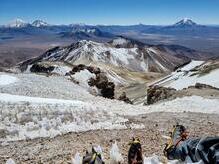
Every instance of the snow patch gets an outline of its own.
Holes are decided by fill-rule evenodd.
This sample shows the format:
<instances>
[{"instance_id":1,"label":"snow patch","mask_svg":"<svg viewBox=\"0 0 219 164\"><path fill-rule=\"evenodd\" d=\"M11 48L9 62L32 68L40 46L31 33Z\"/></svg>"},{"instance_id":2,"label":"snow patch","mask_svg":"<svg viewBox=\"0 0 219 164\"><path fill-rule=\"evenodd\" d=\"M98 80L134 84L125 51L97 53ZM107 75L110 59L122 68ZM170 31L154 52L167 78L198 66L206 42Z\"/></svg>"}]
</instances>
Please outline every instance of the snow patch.
<instances>
[{"instance_id":1,"label":"snow patch","mask_svg":"<svg viewBox=\"0 0 219 164\"><path fill-rule=\"evenodd\" d=\"M82 162L82 158L78 152L77 152L72 160L72 162L70 163L75 164L81 164Z\"/></svg>"},{"instance_id":2,"label":"snow patch","mask_svg":"<svg viewBox=\"0 0 219 164\"><path fill-rule=\"evenodd\" d=\"M96 31L96 29L88 29L87 32L90 33L95 33Z\"/></svg>"},{"instance_id":3,"label":"snow patch","mask_svg":"<svg viewBox=\"0 0 219 164\"><path fill-rule=\"evenodd\" d=\"M32 23L32 27L33 26L37 27L48 26L48 25L49 24L44 21L40 20L36 20Z\"/></svg>"},{"instance_id":4,"label":"snow patch","mask_svg":"<svg viewBox=\"0 0 219 164\"><path fill-rule=\"evenodd\" d=\"M178 76L174 81L167 85L165 86L169 87L176 88L174 89L180 90L184 88L186 88L190 86L194 86L197 83L201 83L213 86L219 88L219 69L212 71L209 73L205 75L199 76L197 75L191 76L191 73L189 73L186 75L180 77Z\"/></svg>"},{"instance_id":5,"label":"snow patch","mask_svg":"<svg viewBox=\"0 0 219 164\"><path fill-rule=\"evenodd\" d=\"M114 46L118 45L122 45L128 43L128 41L126 39L122 38L116 38L118 39L114 39L112 43Z\"/></svg>"},{"instance_id":6,"label":"snow patch","mask_svg":"<svg viewBox=\"0 0 219 164\"><path fill-rule=\"evenodd\" d=\"M30 70L33 65L31 64L32 65L28 65L26 71L25 69L24 73L31 73L31 71Z\"/></svg>"},{"instance_id":7,"label":"snow patch","mask_svg":"<svg viewBox=\"0 0 219 164\"><path fill-rule=\"evenodd\" d=\"M148 64L146 64L144 60L140 63L142 69L146 71L147 73L148 71Z\"/></svg>"},{"instance_id":8,"label":"snow patch","mask_svg":"<svg viewBox=\"0 0 219 164\"><path fill-rule=\"evenodd\" d=\"M96 76L94 73L92 73L86 69L84 70L79 71L81 72L77 72L73 75L72 76L75 80L79 82L79 85L85 88L89 89L90 87L88 83L91 78L94 78L95 80Z\"/></svg>"},{"instance_id":9,"label":"snow patch","mask_svg":"<svg viewBox=\"0 0 219 164\"><path fill-rule=\"evenodd\" d=\"M110 164L114 164L123 163L124 161L124 160L120 152L116 142L113 144L112 145L110 152Z\"/></svg>"},{"instance_id":10,"label":"snow patch","mask_svg":"<svg viewBox=\"0 0 219 164\"><path fill-rule=\"evenodd\" d=\"M100 129L126 129L127 127L125 124L128 120L126 116L145 114L153 112L191 112L212 113L219 114L219 110L214 107L219 105L219 100L215 99L206 99L201 97L195 96L179 98L168 102L143 107L141 106L135 106L135 107L116 102L117 101L106 103L107 102L86 103L81 101L71 100L65 100L41 98L37 98L4 94L0 94L0 114L1 112L0 121L0 127L7 135L1 139L2 142L7 141L30 139L41 137L53 137L71 132L77 132ZM145 128L141 125L131 124L132 128Z\"/></svg>"},{"instance_id":11,"label":"snow patch","mask_svg":"<svg viewBox=\"0 0 219 164\"><path fill-rule=\"evenodd\" d=\"M5 74L1 75L0 76L0 86L3 85L7 85L17 82L18 80L16 77L8 75L3 75Z\"/></svg>"},{"instance_id":12,"label":"snow patch","mask_svg":"<svg viewBox=\"0 0 219 164\"><path fill-rule=\"evenodd\" d=\"M171 101L164 102L156 105L151 106L151 109L155 112L187 112L204 113L212 113L219 114L219 110L216 108L215 107L219 105L219 99L209 99L198 96L188 96L190 97L177 98Z\"/></svg>"},{"instance_id":13,"label":"snow patch","mask_svg":"<svg viewBox=\"0 0 219 164\"><path fill-rule=\"evenodd\" d=\"M211 85L215 87L219 87L219 70L217 70L213 71L206 75L200 76L196 76L198 75L190 76L195 72L191 72L191 70L198 66L199 66L205 62L203 61L195 61L193 60L188 64L181 68L180 68L171 74L166 77L163 78L164 80L161 79L159 82L156 82L156 85L161 85L167 87L176 88L174 89L180 90L184 88L187 88L188 86L195 85L197 82L206 84Z\"/></svg>"},{"instance_id":14,"label":"snow patch","mask_svg":"<svg viewBox=\"0 0 219 164\"><path fill-rule=\"evenodd\" d=\"M148 47L150 48L147 48L147 51L151 52L155 54L159 53L152 47Z\"/></svg>"},{"instance_id":15,"label":"snow patch","mask_svg":"<svg viewBox=\"0 0 219 164\"><path fill-rule=\"evenodd\" d=\"M34 97L22 96L18 95L14 95L2 93L0 93L0 102L4 102L17 103L22 103L26 102L26 103L43 104L56 104L73 105L79 105L79 106L83 104L87 104L85 103L80 101L74 100L70 100L56 99L46 98Z\"/></svg>"},{"instance_id":16,"label":"snow patch","mask_svg":"<svg viewBox=\"0 0 219 164\"><path fill-rule=\"evenodd\" d=\"M29 24L27 23L21 19L16 19L12 21L6 26L12 28L18 28L25 27Z\"/></svg>"},{"instance_id":17,"label":"snow patch","mask_svg":"<svg viewBox=\"0 0 219 164\"><path fill-rule=\"evenodd\" d=\"M151 157L144 157L144 164L163 164L159 161L159 157L155 155Z\"/></svg>"},{"instance_id":18,"label":"snow patch","mask_svg":"<svg viewBox=\"0 0 219 164\"><path fill-rule=\"evenodd\" d=\"M32 139L40 137L48 137L53 138L53 137L71 132L76 132L99 129L122 129L126 128L124 123L128 120L107 111L106 109L101 109L88 103L83 102L75 100L66 100L43 98L33 97L21 96L6 94L0 94L0 126L2 130L6 132L4 137L0 139L1 142L19 140Z\"/></svg>"},{"instance_id":19,"label":"snow patch","mask_svg":"<svg viewBox=\"0 0 219 164\"><path fill-rule=\"evenodd\" d=\"M189 71L194 68L198 66L199 66L205 62L203 61L198 61L192 60L191 62L183 67L178 69L179 70L180 69L182 71Z\"/></svg>"},{"instance_id":20,"label":"snow patch","mask_svg":"<svg viewBox=\"0 0 219 164\"><path fill-rule=\"evenodd\" d=\"M16 164L14 160L10 158L6 161L6 164Z\"/></svg>"},{"instance_id":21,"label":"snow patch","mask_svg":"<svg viewBox=\"0 0 219 164\"><path fill-rule=\"evenodd\" d=\"M142 124L137 124L131 123L130 125L131 129L142 129L146 127Z\"/></svg>"},{"instance_id":22,"label":"snow patch","mask_svg":"<svg viewBox=\"0 0 219 164\"><path fill-rule=\"evenodd\" d=\"M56 73L56 74L65 76L66 74L67 73L72 70L72 68L67 66L55 66L54 71L53 69L52 73Z\"/></svg>"}]
</instances>

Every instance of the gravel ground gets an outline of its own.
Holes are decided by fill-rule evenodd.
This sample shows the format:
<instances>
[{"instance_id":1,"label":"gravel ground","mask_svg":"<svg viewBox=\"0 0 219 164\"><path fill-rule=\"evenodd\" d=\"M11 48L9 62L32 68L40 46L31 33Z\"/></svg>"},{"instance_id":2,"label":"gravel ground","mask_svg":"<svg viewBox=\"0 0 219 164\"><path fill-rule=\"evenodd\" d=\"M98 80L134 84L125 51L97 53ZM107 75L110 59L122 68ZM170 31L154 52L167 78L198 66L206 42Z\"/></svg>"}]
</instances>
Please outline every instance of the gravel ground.
<instances>
[{"instance_id":1,"label":"gravel ground","mask_svg":"<svg viewBox=\"0 0 219 164\"><path fill-rule=\"evenodd\" d=\"M219 136L219 115L215 114L210 114L192 113L188 112L184 113L168 113L162 112L160 113L150 113L146 115L142 115L128 118L131 123L141 123L145 125L144 129L134 129L114 130L101 130L91 131L76 133L71 133L56 137L51 139L47 138L41 138L32 140L11 142L0 146L0 163L4 163L9 158L14 159L16 163L70 163L72 158L76 152L80 152L81 155L83 155L86 149L89 148L91 143L95 145L100 145L103 149L105 161L109 161L109 153L112 143L116 141L124 158L126 163L127 159L128 145L129 142L132 137L139 137L141 141L143 148L143 152L145 156L150 156L154 154L159 155L162 159L162 152L166 141L161 135L167 135L173 125L177 123L183 124L189 129L190 133L190 137Z\"/></svg>"}]
</instances>

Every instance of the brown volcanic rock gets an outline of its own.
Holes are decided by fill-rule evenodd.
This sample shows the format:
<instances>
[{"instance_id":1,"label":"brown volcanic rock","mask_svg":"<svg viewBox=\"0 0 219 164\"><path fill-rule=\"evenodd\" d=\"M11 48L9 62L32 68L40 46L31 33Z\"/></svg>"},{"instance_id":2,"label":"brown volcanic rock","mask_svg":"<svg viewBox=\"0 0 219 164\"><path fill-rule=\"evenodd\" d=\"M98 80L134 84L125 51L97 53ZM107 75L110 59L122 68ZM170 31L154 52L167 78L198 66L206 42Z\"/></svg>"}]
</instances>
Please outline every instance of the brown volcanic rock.
<instances>
[{"instance_id":1,"label":"brown volcanic rock","mask_svg":"<svg viewBox=\"0 0 219 164\"><path fill-rule=\"evenodd\" d=\"M97 74L101 73L100 68L97 67L87 66L83 64L78 64L80 65L75 65L70 73L73 74L77 73L75 72L80 72L82 70L87 69L88 71L97 75Z\"/></svg>"},{"instance_id":2,"label":"brown volcanic rock","mask_svg":"<svg viewBox=\"0 0 219 164\"><path fill-rule=\"evenodd\" d=\"M133 104L133 102L127 97L125 92L124 92L119 96L118 100L123 101L130 104Z\"/></svg>"},{"instance_id":3,"label":"brown volcanic rock","mask_svg":"<svg viewBox=\"0 0 219 164\"><path fill-rule=\"evenodd\" d=\"M37 63L33 65L30 69L31 72L40 73L49 73L53 71L55 67L53 66L46 65L44 64Z\"/></svg>"},{"instance_id":4,"label":"brown volcanic rock","mask_svg":"<svg viewBox=\"0 0 219 164\"><path fill-rule=\"evenodd\" d=\"M150 88L147 91L147 102L144 104L149 104L147 105L153 104L161 100L167 99L169 98L177 92L176 89L163 87L158 86L154 86Z\"/></svg>"},{"instance_id":5,"label":"brown volcanic rock","mask_svg":"<svg viewBox=\"0 0 219 164\"><path fill-rule=\"evenodd\" d=\"M91 86L95 86L99 89L101 90L101 95L106 98L114 99L114 95L115 85L113 82L109 82L107 77L104 73L100 72L102 73L96 74L96 79L92 78L90 80L88 84Z\"/></svg>"},{"instance_id":6,"label":"brown volcanic rock","mask_svg":"<svg viewBox=\"0 0 219 164\"><path fill-rule=\"evenodd\" d=\"M100 68L96 67L88 66L86 69L92 73L96 74L96 75L101 73L101 72Z\"/></svg>"},{"instance_id":7,"label":"brown volcanic rock","mask_svg":"<svg viewBox=\"0 0 219 164\"><path fill-rule=\"evenodd\" d=\"M219 88L214 87L210 85L200 83L196 83L195 86L191 86L187 87L190 88L203 89L212 89L219 90Z\"/></svg>"},{"instance_id":8,"label":"brown volcanic rock","mask_svg":"<svg viewBox=\"0 0 219 164\"><path fill-rule=\"evenodd\" d=\"M108 79L104 73L99 73L101 74L97 74L96 77L96 81L95 86L100 89L103 88L105 87L103 86L106 86L108 82Z\"/></svg>"},{"instance_id":9,"label":"brown volcanic rock","mask_svg":"<svg viewBox=\"0 0 219 164\"><path fill-rule=\"evenodd\" d=\"M114 99L114 95L115 85L113 82L110 82L106 83L106 85L101 89L101 93L103 97L107 98Z\"/></svg>"},{"instance_id":10,"label":"brown volcanic rock","mask_svg":"<svg viewBox=\"0 0 219 164\"><path fill-rule=\"evenodd\" d=\"M88 66L81 64L73 67L72 71L70 71L70 74L75 74L76 72L80 72L82 70L86 69L90 72L95 74L96 76L96 78L91 78L88 83L90 86L94 86L98 88L100 91L102 96L106 98L114 99L114 95L115 85L113 82L109 82L108 78L107 77L104 72L101 72L100 68L91 66Z\"/></svg>"},{"instance_id":11,"label":"brown volcanic rock","mask_svg":"<svg viewBox=\"0 0 219 164\"><path fill-rule=\"evenodd\" d=\"M70 72L71 74L75 74L76 72L80 72L82 70L86 69L86 66L82 64L74 66L72 70Z\"/></svg>"}]
</instances>

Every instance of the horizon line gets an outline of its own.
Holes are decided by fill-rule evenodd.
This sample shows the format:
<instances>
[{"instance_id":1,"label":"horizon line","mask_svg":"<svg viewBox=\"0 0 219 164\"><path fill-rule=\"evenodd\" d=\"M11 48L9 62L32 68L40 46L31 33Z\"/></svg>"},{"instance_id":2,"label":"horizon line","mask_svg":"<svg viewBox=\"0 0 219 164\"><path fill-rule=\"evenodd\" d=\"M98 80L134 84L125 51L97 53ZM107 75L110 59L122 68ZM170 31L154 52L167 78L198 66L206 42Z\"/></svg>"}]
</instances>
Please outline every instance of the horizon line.
<instances>
[{"instance_id":1,"label":"horizon line","mask_svg":"<svg viewBox=\"0 0 219 164\"><path fill-rule=\"evenodd\" d=\"M193 19L189 18L185 18L177 19L174 24L174 22L171 24L155 24L151 23L153 24L142 23L142 22L130 24L103 24L105 23L101 24L102 23L94 24L77 22L73 23L75 22L69 23L62 23L58 24L54 23L50 23L44 19L33 19L30 21L25 21L24 19L20 18L14 18L16 19L12 19L6 23L2 24L1 22L0 26L6 26L13 22L13 21L20 20L27 24L31 24L35 21L38 20L43 21L47 23L49 24L47 25L56 26L60 26L64 25L62 26L76 25L80 25L97 26L131 26L138 25L155 26L164 26L173 25L182 20L187 19L192 20L192 21L196 23L196 21L193 21ZM204 24L206 23L200 24L202 23L197 23L199 25L208 25L212 26L216 25L215 26L219 25L219 23L212 23Z\"/></svg>"}]
</instances>

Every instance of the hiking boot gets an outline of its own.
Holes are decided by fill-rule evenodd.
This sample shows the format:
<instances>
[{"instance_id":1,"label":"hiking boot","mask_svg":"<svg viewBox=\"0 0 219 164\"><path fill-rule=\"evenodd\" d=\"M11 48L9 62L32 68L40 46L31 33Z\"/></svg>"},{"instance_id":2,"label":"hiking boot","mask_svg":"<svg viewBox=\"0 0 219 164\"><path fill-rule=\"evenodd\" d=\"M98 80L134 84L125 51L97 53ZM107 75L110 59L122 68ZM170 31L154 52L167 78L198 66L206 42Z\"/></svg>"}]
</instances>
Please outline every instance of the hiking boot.
<instances>
[{"instance_id":1,"label":"hiking boot","mask_svg":"<svg viewBox=\"0 0 219 164\"><path fill-rule=\"evenodd\" d=\"M170 133L170 137L169 141L166 145L164 149L164 155L170 159L171 159L171 153L175 151L177 146L183 141L185 141L188 137L188 131L187 133L186 128L182 125L175 125L173 128L172 132Z\"/></svg>"}]
</instances>

